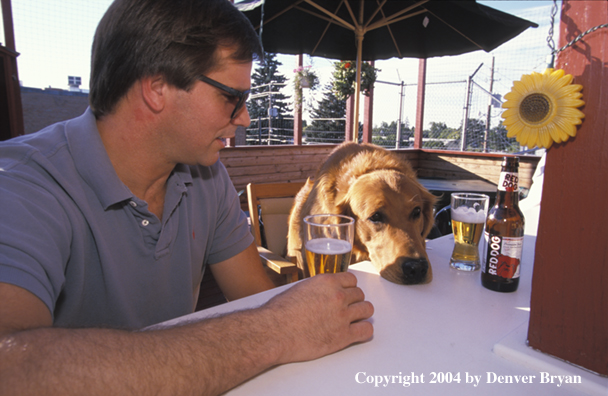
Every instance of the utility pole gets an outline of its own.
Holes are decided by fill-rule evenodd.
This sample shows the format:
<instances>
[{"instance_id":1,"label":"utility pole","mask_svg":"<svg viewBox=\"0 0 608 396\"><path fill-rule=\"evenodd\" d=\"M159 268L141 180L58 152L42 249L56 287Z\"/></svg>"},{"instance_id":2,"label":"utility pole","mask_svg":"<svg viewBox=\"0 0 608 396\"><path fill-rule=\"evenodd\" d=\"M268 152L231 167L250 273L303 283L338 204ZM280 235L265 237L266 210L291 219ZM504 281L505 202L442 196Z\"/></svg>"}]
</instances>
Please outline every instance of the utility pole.
<instances>
[{"instance_id":1,"label":"utility pole","mask_svg":"<svg viewBox=\"0 0 608 396\"><path fill-rule=\"evenodd\" d=\"M404 90L404 83L405 82L401 81L400 86L400 93L399 112L397 128L396 135L396 147L398 150L401 146L402 134L402 130L401 126L402 122L402 110L403 106Z\"/></svg>"},{"instance_id":2,"label":"utility pole","mask_svg":"<svg viewBox=\"0 0 608 396\"><path fill-rule=\"evenodd\" d=\"M487 144L488 142L490 128L491 116L491 112L493 104L493 89L494 75L495 59L496 58L492 57L491 72L489 92L490 92L487 112L486 119L486 125L484 137L484 141L483 152L488 152Z\"/></svg>"},{"instance_id":3,"label":"utility pole","mask_svg":"<svg viewBox=\"0 0 608 396\"><path fill-rule=\"evenodd\" d=\"M471 92L472 80L474 76L479 70L483 65L483 63L481 63L472 75L468 76L464 110L462 125L461 144L461 151L465 151L466 147L466 143L467 127L469 115L470 100Z\"/></svg>"}]
</instances>

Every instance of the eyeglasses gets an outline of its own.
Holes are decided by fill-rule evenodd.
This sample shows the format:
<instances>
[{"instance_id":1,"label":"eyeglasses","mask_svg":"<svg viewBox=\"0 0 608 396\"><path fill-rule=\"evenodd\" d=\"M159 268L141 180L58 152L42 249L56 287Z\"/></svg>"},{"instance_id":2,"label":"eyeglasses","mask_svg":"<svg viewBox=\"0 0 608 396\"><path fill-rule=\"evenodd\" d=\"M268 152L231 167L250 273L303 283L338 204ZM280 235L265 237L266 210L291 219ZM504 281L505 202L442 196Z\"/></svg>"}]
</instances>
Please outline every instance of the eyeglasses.
<instances>
[{"instance_id":1,"label":"eyeglasses","mask_svg":"<svg viewBox=\"0 0 608 396\"><path fill-rule=\"evenodd\" d=\"M230 117L233 120L238 112L244 105L250 93L250 90L246 90L241 92L233 88L229 87L214 80L203 75L199 75L198 79L211 85L221 90L238 99L234 109Z\"/></svg>"}]
</instances>

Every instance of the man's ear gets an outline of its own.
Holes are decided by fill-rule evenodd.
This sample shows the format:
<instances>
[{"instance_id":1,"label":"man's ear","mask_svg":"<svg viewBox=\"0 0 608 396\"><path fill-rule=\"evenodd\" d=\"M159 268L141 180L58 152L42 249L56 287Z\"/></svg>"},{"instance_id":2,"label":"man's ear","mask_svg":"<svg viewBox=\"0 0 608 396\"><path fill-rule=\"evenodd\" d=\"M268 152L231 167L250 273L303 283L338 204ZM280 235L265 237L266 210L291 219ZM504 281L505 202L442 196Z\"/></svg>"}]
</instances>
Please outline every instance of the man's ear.
<instances>
[{"instance_id":1,"label":"man's ear","mask_svg":"<svg viewBox=\"0 0 608 396\"><path fill-rule=\"evenodd\" d=\"M142 97L147 106L155 113L157 113L163 110L165 106L167 98L167 89L168 85L164 77L160 75L156 75L154 76L149 76L145 77L140 80Z\"/></svg>"}]
</instances>

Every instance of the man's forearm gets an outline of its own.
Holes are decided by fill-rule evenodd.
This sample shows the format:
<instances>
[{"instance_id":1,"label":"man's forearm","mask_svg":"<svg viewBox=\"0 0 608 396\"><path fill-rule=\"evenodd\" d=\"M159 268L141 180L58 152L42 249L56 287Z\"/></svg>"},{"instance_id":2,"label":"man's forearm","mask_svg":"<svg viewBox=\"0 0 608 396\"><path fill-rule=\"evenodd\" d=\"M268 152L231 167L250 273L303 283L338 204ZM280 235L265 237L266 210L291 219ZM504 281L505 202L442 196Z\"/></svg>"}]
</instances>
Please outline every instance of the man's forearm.
<instances>
[{"instance_id":1,"label":"man's forearm","mask_svg":"<svg viewBox=\"0 0 608 396\"><path fill-rule=\"evenodd\" d=\"M206 321L168 329L136 332L102 329L69 329L47 328L26 331L0 339L0 395L35 395L46 394L69 395L149 394L186 395L215 395L225 391L273 365L277 361L276 344L272 346L272 337L268 337L268 323L262 326L266 319L272 320L265 309L257 309L211 319Z\"/></svg>"},{"instance_id":2,"label":"man's forearm","mask_svg":"<svg viewBox=\"0 0 608 396\"><path fill-rule=\"evenodd\" d=\"M373 333L373 327L367 320L373 313L373 306L365 300L362 290L356 286L356 277L349 273L321 275L298 283L273 298L261 307L172 328L134 332L104 329L75 329L41 328L17 332L0 339L0 395L108 395L121 394L190 395L217 395L275 365L289 362L311 360L337 351L353 343L369 340Z\"/></svg>"}]
</instances>

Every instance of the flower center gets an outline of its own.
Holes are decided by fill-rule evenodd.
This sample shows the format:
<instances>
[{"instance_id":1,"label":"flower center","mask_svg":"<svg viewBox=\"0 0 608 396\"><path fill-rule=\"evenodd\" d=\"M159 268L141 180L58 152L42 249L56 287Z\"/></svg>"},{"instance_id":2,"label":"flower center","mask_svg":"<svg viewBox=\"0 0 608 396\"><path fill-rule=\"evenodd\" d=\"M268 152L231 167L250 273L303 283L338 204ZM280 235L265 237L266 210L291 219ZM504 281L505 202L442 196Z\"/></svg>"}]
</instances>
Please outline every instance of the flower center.
<instances>
[{"instance_id":1,"label":"flower center","mask_svg":"<svg viewBox=\"0 0 608 396\"><path fill-rule=\"evenodd\" d=\"M538 93L534 93L523 99L519 108L520 114L523 120L529 123L539 123L546 119L551 114L551 103L548 97L543 94Z\"/></svg>"}]
</instances>

